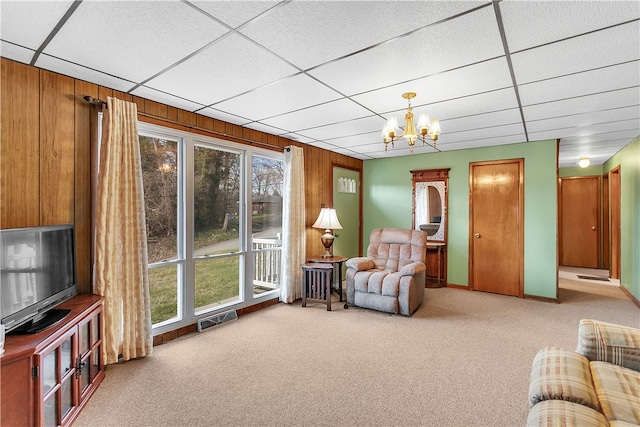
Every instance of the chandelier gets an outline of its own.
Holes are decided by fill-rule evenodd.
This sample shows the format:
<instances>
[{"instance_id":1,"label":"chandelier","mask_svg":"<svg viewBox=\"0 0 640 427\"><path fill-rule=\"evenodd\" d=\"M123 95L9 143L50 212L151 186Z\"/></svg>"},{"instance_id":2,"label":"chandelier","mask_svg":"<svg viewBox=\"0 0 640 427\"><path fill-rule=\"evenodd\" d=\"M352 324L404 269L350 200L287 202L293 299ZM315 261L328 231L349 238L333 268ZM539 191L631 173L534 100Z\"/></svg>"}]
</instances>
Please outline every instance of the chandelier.
<instances>
[{"instance_id":1,"label":"chandelier","mask_svg":"<svg viewBox=\"0 0 640 427\"><path fill-rule=\"evenodd\" d=\"M426 142L426 135L429 135L430 140L433 141L430 145L435 149L438 136L441 132L439 121L437 118L430 119L428 114L422 113L419 117L417 127L420 133L417 133L413 120L413 116L411 104L411 99L416 96L416 92L406 92L401 96L408 101L407 111L405 115L405 129L399 137L404 137L409 145L411 154L413 152L413 147L419 138L425 146ZM395 117L391 117L387 121L383 129L382 134L386 153L389 142L394 148L394 142L397 138L398 130L398 123Z\"/></svg>"}]
</instances>

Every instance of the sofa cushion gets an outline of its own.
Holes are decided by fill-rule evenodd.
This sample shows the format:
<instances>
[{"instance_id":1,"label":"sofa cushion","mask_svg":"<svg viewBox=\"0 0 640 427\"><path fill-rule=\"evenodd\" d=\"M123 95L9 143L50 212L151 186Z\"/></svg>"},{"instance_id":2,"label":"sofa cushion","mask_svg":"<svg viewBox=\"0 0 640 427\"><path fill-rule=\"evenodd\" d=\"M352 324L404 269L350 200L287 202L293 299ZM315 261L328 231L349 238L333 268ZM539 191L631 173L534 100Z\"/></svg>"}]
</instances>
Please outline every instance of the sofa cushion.
<instances>
[{"instance_id":1,"label":"sofa cushion","mask_svg":"<svg viewBox=\"0 0 640 427\"><path fill-rule=\"evenodd\" d=\"M555 347L548 347L540 350L534 358L530 377L529 392L529 402L532 407L539 402L547 400L564 400L584 405L596 410L600 410L595 390L592 381L588 358L571 351Z\"/></svg>"},{"instance_id":2,"label":"sofa cushion","mask_svg":"<svg viewBox=\"0 0 640 427\"><path fill-rule=\"evenodd\" d=\"M618 420L640 425L640 372L606 362L595 361L590 363L591 371L594 385L603 413L609 421Z\"/></svg>"},{"instance_id":3,"label":"sofa cushion","mask_svg":"<svg viewBox=\"0 0 640 427\"><path fill-rule=\"evenodd\" d=\"M588 319L584 319L580 321L579 327L577 352L587 357L592 361L605 361L636 370L640 372L640 330L638 329L604 322Z\"/></svg>"},{"instance_id":4,"label":"sofa cushion","mask_svg":"<svg viewBox=\"0 0 640 427\"><path fill-rule=\"evenodd\" d=\"M354 305L362 307L365 307L380 311L392 313L396 314L399 313L399 302L397 297L393 297L360 292L356 292L354 296Z\"/></svg>"},{"instance_id":5,"label":"sofa cushion","mask_svg":"<svg viewBox=\"0 0 640 427\"><path fill-rule=\"evenodd\" d=\"M603 414L591 408L576 403L560 400L546 400L537 404L530 410L527 420L527 427L557 426L582 426L605 427L610 426Z\"/></svg>"}]
</instances>

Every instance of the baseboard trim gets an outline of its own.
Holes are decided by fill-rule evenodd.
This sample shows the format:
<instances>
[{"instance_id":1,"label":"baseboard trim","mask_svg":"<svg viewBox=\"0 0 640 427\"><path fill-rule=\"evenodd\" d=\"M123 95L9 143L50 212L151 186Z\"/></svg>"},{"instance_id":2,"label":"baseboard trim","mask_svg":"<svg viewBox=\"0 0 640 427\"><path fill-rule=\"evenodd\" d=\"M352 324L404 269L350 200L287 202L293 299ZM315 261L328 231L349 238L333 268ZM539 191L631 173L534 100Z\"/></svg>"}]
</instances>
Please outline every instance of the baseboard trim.
<instances>
[{"instance_id":1,"label":"baseboard trim","mask_svg":"<svg viewBox=\"0 0 640 427\"><path fill-rule=\"evenodd\" d=\"M449 283L448 282L445 286L448 288L458 289L465 290L469 290L469 287L467 286L455 284Z\"/></svg>"},{"instance_id":2,"label":"baseboard trim","mask_svg":"<svg viewBox=\"0 0 640 427\"><path fill-rule=\"evenodd\" d=\"M558 298L543 297L541 296L531 295L525 294L523 299L526 299L544 302L550 303L554 303L559 304L560 302Z\"/></svg>"},{"instance_id":3,"label":"baseboard trim","mask_svg":"<svg viewBox=\"0 0 640 427\"><path fill-rule=\"evenodd\" d=\"M640 302L625 286L621 284L620 287L620 288L627 297L639 308L640 308Z\"/></svg>"},{"instance_id":4,"label":"baseboard trim","mask_svg":"<svg viewBox=\"0 0 640 427\"><path fill-rule=\"evenodd\" d=\"M197 332L197 322L172 330L161 333L153 337L153 345L155 346L163 344L188 334ZM246 307L236 309L238 317L257 311L278 303L280 298L275 298L263 302Z\"/></svg>"}]
</instances>

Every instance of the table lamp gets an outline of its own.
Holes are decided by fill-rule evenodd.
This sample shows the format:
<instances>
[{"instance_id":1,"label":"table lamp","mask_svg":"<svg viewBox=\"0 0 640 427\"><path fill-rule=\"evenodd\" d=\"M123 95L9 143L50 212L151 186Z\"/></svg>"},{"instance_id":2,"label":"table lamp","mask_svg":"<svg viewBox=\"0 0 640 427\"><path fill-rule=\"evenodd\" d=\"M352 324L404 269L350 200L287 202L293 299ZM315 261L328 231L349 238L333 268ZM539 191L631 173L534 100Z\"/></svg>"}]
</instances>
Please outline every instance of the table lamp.
<instances>
[{"instance_id":1,"label":"table lamp","mask_svg":"<svg viewBox=\"0 0 640 427\"><path fill-rule=\"evenodd\" d=\"M327 258L332 256L331 249L334 240L334 236L330 231L334 229L343 229L337 217L335 209L331 208L321 208L320 214L315 222L312 226L314 228L324 229L326 233L321 236L321 240L325 250L323 257Z\"/></svg>"}]
</instances>

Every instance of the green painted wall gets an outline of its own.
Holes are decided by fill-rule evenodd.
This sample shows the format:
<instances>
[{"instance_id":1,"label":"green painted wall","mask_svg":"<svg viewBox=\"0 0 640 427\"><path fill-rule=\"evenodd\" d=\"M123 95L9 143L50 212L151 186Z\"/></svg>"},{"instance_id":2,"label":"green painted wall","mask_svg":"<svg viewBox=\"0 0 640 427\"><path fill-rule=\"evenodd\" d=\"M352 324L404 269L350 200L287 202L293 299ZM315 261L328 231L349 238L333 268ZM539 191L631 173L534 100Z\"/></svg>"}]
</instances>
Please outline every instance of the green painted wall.
<instances>
[{"instance_id":1,"label":"green painted wall","mask_svg":"<svg viewBox=\"0 0 640 427\"><path fill-rule=\"evenodd\" d=\"M363 188L363 220L364 248L368 246L368 237L372 229L380 227L394 227L411 228L411 170L443 168L450 168L448 203L448 262L447 277L449 283L468 286L469 186L469 162L524 158L525 200L524 249L525 253L524 268L524 294L556 298L556 267L557 201L556 168L557 145L555 140L547 140L482 148L431 153L381 159L368 160L364 162Z\"/></svg>"},{"instance_id":2,"label":"green painted wall","mask_svg":"<svg viewBox=\"0 0 640 427\"><path fill-rule=\"evenodd\" d=\"M592 165L586 168L576 167L571 167L559 168L558 173L559 178L571 177L592 176L600 176L604 174L604 165Z\"/></svg>"},{"instance_id":3,"label":"green painted wall","mask_svg":"<svg viewBox=\"0 0 640 427\"><path fill-rule=\"evenodd\" d=\"M621 182L621 269L620 282L636 299L640 300L640 136L627 145L604 164L604 172L608 172L619 165Z\"/></svg>"}]
</instances>

